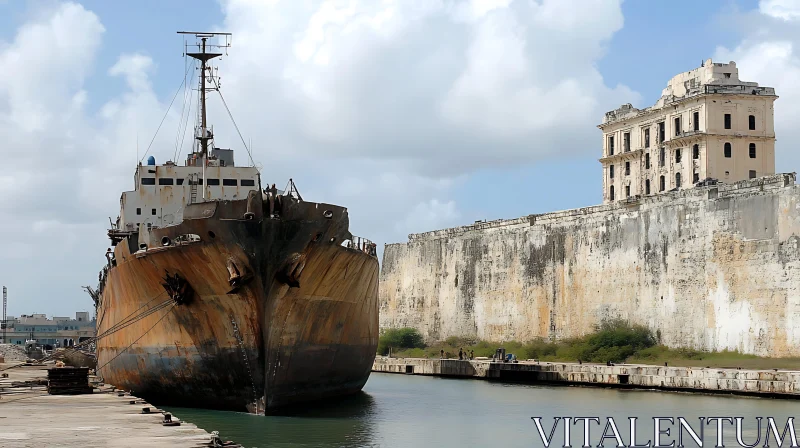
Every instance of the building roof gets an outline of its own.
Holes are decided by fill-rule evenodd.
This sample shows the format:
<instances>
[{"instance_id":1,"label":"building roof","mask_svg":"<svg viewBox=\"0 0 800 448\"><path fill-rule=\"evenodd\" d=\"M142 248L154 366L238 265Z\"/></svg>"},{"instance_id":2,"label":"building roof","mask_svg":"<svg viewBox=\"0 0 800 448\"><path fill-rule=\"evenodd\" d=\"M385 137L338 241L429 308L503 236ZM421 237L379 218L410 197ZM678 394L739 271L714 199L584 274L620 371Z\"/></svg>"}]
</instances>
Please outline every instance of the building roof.
<instances>
[{"instance_id":1,"label":"building roof","mask_svg":"<svg viewBox=\"0 0 800 448\"><path fill-rule=\"evenodd\" d=\"M659 110L668 105L704 94L740 94L770 96L775 96L775 90L771 87L761 87L755 82L749 82L740 80L736 63L732 61L725 63L714 63L711 59L707 59L700 67L677 75L671 78L663 90L661 96L653 106L643 109L634 108L630 103L625 104L614 110L605 113L603 123L597 127L602 128L607 125Z\"/></svg>"}]
</instances>

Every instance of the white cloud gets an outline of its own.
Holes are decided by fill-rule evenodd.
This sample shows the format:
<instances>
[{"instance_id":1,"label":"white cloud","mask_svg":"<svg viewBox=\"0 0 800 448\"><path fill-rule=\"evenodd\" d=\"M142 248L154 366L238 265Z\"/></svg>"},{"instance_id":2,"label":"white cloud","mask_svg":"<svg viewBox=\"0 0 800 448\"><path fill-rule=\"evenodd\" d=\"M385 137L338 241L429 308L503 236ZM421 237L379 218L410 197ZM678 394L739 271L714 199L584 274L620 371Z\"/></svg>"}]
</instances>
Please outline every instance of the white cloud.
<instances>
[{"instance_id":1,"label":"white cloud","mask_svg":"<svg viewBox=\"0 0 800 448\"><path fill-rule=\"evenodd\" d=\"M763 14L784 20L791 20L800 18L800 1L796 0L762 0L759 4L759 11Z\"/></svg>"},{"instance_id":2,"label":"white cloud","mask_svg":"<svg viewBox=\"0 0 800 448\"><path fill-rule=\"evenodd\" d=\"M780 172L800 171L800 156L795 149L796 142L800 140L800 129L795 125L800 119L800 84L796 83L800 76L800 1L784 0L762 0L759 5L760 17L748 17L752 31L733 49L719 47L714 57L721 61L736 61L741 80L755 81L764 86L774 87L779 98L775 101L776 170Z\"/></svg>"},{"instance_id":3,"label":"white cloud","mask_svg":"<svg viewBox=\"0 0 800 448\"><path fill-rule=\"evenodd\" d=\"M594 153L597 137L595 125L605 111L626 102L636 102L640 96L623 86L608 87L595 67L612 35L624 25L619 1L511 0L401 0L296 1L224 0L222 30L234 33L230 57L219 62L224 95L246 139L252 139L255 159L262 168L262 179L281 185L292 176L306 199L348 206L353 233L381 242L402 240L409 233L458 224L461 216L453 191L478 168L534 163L555 153ZM0 122L4 143L15 150L14 170L0 175L0 217L6 224L0 245L12 250L0 255L0 265L13 281L12 290L27 301L25 310L69 312L76 302L90 306L78 286L92 283L105 257L107 216L116 216L120 191L131 188L137 138L142 156L172 97L158 98L152 87L155 82L173 86L183 73L158 73L165 79L154 80L157 61L130 48L119 48L120 58L110 67L94 67L104 29L97 15L74 3L47 4L37 18L19 28L11 42L0 42L0 61L10 76L0 87ZM242 165L248 159L219 99L212 95L208 106L219 146L237 148L236 161ZM159 161L173 158L181 106L177 99L150 151ZM86 110L94 88L86 82L88 75L124 78L124 90L94 111ZM51 282L40 282L41 275L50 275ZM53 297L70 297L56 305Z\"/></svg>"}]
</instances>

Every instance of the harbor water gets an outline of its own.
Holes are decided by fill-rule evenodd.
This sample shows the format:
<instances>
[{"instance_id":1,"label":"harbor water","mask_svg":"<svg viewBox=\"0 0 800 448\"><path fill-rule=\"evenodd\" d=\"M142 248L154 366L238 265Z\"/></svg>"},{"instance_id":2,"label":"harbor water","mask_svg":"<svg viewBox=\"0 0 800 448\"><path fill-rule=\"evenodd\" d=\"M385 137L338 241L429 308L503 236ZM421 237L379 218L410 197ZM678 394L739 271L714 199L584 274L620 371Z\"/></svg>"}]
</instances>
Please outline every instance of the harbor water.
<instances>
[{"instance_id":1,"label":"harbor water","mask_svg":"<svg viewBox=\"0 0 800 448\"><path fill-rule=\"evenodd\" d=\"M176 415L208 431L219 431L222 437L249 447L358 447L362 446L405 447L411 446L450 447L479 446L542 447L542 441L531 417L541 417L545 433L549 434L555 417L599 417L601 426L591 423L591 444L596 447L608 417L613 417L625 444L629 443L629 417L638 417L636 441L643 444L653 438L653 417L683 417L699 432L698 417L743 417L743 438L746 443L753 444L759 436L756 417L763 417L759 446L763 446L768 417L773 417L781 433L788 418L798 415L800 401L703 394L581 387L520 385L465 379L448 379L397 374L373 373L361 394L342 400L310 405L281 416L258 416L240 413L178 408L170 408ZM571 425L571 446L580 447L583 443L583 422ZM716 423L705 425L704 446L714 447L716 438ZM737 446L734 426L725 422L724 440L727 446ZM563 424L559 423L552 446L563 446ZM660 439L665 445L677 439L677 421L669 435ZM684 444L688 447L697 446L684 431ZM615 439L605 439L605 447L615 447ZM776 446L772 437L769 445Z\"/></svg>"}]
</instances>

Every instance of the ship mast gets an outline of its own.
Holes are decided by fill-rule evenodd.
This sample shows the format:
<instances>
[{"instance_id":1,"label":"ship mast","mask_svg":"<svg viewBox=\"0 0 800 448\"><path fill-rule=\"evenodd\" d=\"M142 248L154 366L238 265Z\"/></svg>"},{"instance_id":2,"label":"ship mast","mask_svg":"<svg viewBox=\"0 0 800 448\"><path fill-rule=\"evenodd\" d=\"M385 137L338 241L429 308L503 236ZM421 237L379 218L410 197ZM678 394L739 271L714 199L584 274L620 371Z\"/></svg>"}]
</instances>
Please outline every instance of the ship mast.
<instances>
[{"instance_id":1,"label":"ship mast","mask_svg":"<svg viewBox=\"0 0 800 448\"><path fill-rule=\"evenodd\" d=\"M200 109L201 121L196 138L200 143L200 149L199 154L203 160L203 166L205 166L205 160L208 154L208 144L209 140L213 140L213 134L208 128L207 123L206 92L209 90L216 90L216 85L206 88L206 78L214 76L208 64L209 60L222 56L224 54L216 51L230 47L230 39L231 33L213 32L191 32L179 31L178 34L189 35L194 35L198 41L192 46L196 46L198 51L192 52L185 51L185 55L191 57L200 61ZM224 36L224 44L213 43L209 42L209 38Z\"/></svg>"}]
</instances>

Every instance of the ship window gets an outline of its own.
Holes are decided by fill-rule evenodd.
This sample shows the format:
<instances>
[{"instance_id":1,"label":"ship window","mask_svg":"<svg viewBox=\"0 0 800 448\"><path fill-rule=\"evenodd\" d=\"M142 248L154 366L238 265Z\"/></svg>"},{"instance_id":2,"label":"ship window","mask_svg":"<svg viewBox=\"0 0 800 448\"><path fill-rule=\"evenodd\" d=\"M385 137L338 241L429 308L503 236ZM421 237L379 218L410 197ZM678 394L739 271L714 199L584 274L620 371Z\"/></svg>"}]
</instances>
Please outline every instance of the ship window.
<instances>
[{"instance_id":1,"label":"ship window","mask_svg":"<svg viewBox=\"0 0 800 448\"><path fill-rule=\"evenodd\" d=\"M174 181L174 179L172 178L159 178L158 181L159 185L173 185Z\"/></svg>"},{"instance_id":2,"label":"ship window","mask_svg":"<svg viewBox=\"0 0 800 448\"><path fill-rule=\"evenodd\" d=\"M156 215L157 211L157 209L153 208L151 211L152 216L153 215Z\"/></svg>"},{"instance_id":3,"label":"ship window","mask_svg":"<svg viewBox=\"0 0 800 448\"><path fill-rule=\"evenodd\" d=\"M206 179L207 185L212 186L217 186L220 184L219 179Z\"/></svg>"},{"instance_id":4,"label":"ship window","mask_svg":"<svg viewBox=\"0 0 800 448\"><path fill-rule=\"evenodd\" d=\"M141 208L137 208L136 210L136 214L139 215L141 215Z\"/></svg>"},{"instance_id":5,"label":"ship window","mask_svg":"<svg viewBox=\"0 0 800 448\"><path fill-rule=\"evenodd\" d=\"M176 179L176 184L178 185L182 185L184 181L185 180L181 178L177 178L179 179Z\"/></svg>"},{"instance_id":6,"label":"ship window","mask_svg":"<svg viewBox=\"0 0 800 448\"><path fill-rule=\"evenodd\" d=\"M223 179L223 186L237 186L237 180L235 179Z\"/></svg>"},{"instance_id":7,"label":"ship window","mask_svg":"<svg viewBox=\"0 0 800 448\"><path fill-rule=\"evenodd\" d=\"M144 185L155 185L155 178L152 178L146 177L141 179L141 184Z\"/></svg>"},{"instance_id":8,"label":"ship window","mask_svg":"<svg viewBox=\"0 0 800 448\"><path fill-rule=\"evenodd\" d=\"M255 186L255 181L252 179L242 179L240 184L242 185L240 186Z\"/></svg>"}]
</instances>

